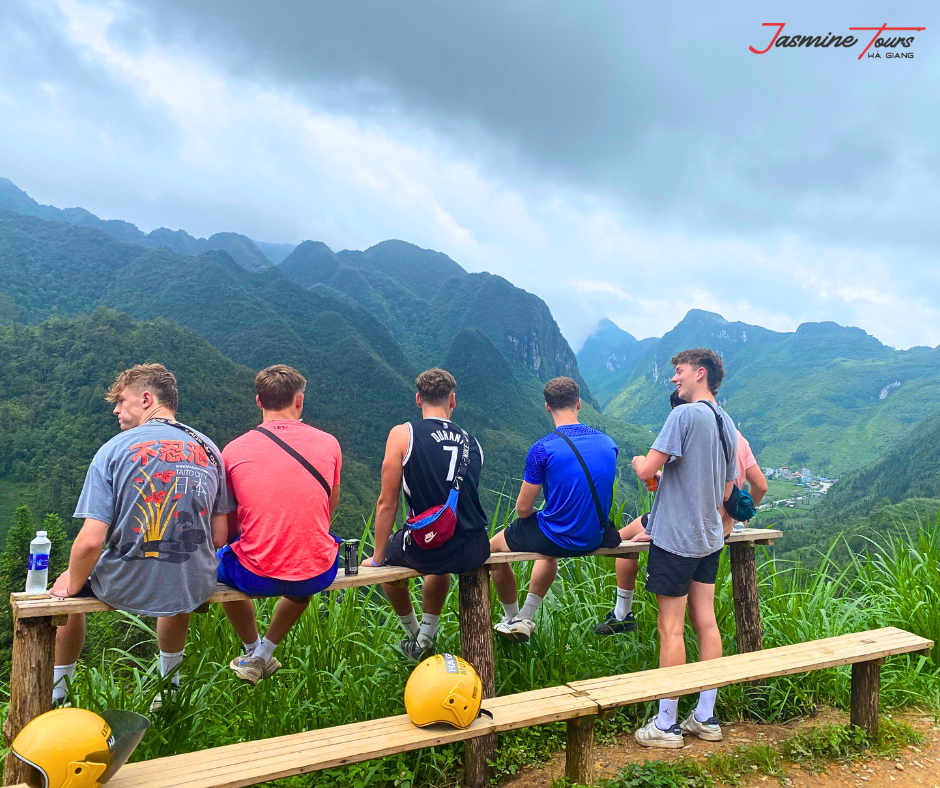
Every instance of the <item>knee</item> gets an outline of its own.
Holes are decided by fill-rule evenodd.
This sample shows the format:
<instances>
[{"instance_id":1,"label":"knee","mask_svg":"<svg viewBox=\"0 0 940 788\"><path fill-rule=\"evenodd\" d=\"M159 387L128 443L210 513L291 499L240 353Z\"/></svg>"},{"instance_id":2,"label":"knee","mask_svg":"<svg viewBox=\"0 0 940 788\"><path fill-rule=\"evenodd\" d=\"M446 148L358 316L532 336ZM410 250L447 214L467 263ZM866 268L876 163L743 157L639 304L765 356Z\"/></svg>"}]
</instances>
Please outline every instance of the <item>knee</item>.
<instances>
[{"instance_id":1,"label":"knee","mask_svg":"<svg viewBox=\"0 0 940 788\"><path fill-rule=\"evenodd\" d=\"M505 531L499 531L490 540L490 552L508 552L509 550L505 538Z\"/></svg>"},{"instance_id":2,"label":"knee","mask_svg":"<svg viewBox=\"0 0 940 788\"><path fill-rule=\"evenodd\" d=\"M306 607L309 603L312 597L308 596L299 597L293 596L285 596L286 599L294 604L299 605Z\"/></svg>"}]
</instances>

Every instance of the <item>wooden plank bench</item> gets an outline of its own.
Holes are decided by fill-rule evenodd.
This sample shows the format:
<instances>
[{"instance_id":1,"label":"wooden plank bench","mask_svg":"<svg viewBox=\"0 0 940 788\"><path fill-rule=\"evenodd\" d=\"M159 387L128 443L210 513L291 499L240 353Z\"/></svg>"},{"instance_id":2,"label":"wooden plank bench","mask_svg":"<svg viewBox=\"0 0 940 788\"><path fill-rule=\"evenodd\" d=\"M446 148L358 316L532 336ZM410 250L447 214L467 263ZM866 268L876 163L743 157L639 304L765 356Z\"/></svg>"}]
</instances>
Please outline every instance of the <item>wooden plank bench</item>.
<instances>
[{"instance_id":1,"label":"wooden plank bench","mask_svg":"<svg viewBox=\"0 0 940 788\"><path fill-rule=\"evenodd\" d=\"M55 627L65 624L67 614L109 611L114 609L95 598L58 599L47 595L12 594L11 602L14 618L14 638L11 671L11 693L9 710L2 734L7 745L30 719L49 710L52 686L54 638ZM547 556L525 552L494 553L483 567L459 577L458 599L462 655L477 669L482 682L484 699L495 696L495 678L489 586L489 565L536 560ZM761 649L763 635L760 620L755 554L756 545L770 545L783 536L782 531L769 529L746 529L732 533L728 538L739 652ZM357 576L340 574L327 591L367 586L421 576L408 568L387 567L360 567ZM467 740L467 782L472 786L488 784L489 779L488 761L494 758L495 735L488 735ZM649 542L623 542L619 547L598 549L592 555L635 558L649 549ZM4 785L20 781L25 778L24 764L8 755L4 769ZM219 584L207 603L247 599L241 592Z\"/></svg>"},{"instance_id":2,"label":"wooden plank bench","mask_svg":"<svg viewBox=\"0 0 940 788\"><path fill-rule=\"evenodd\" d=\"M597 704L602 714L623 706L693 693L712 688L852 664L851 722L876 736L878 727L878 699L880 687L880 667L885 657L908 653L929 654L933 646L932 641L893 627L724 657L709 661L569 683L570 687L583 693Z\"/></svg>"},{"instance_id":3,"label":"wooden plank bench","mask_svg":"<svg viewBox=\"0 0 940 788\"><path fill-rule=\"evenodd\" d=\"M482 715L465 731L440 724L419 729L404 715L226 746L126 765L109 783L109 788L239 788L266 781L345 765L422 748L475 739L490 734L564 720L577 729L580 718L586 718L585 731L593 729L592 723L597 713L597 704L565 686L561 686L490 699L483 706L493 714L492 720ZM581 736L575 740L590 757L593 737ZM591 762L583 757L568 757L572 766ZM584 775L568 774L574 780Z\"/></svg>"}]
</instances>

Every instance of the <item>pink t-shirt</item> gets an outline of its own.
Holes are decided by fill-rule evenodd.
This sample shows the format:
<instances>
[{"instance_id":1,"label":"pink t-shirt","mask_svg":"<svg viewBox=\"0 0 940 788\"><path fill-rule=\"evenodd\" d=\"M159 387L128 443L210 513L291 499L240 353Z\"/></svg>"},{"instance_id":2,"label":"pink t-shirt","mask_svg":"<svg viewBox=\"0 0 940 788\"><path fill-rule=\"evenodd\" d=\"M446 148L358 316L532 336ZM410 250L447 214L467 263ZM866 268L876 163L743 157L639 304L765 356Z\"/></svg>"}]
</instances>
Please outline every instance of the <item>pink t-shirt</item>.
<instances>
[{"instance_id":1,"label":"pink t-shirt","mask_svg":"<svg viewBox=\"0 0 940 788\"><path fill-rule=\"evenodd\" d=\"M329 498L320 482L292 456L263 433L252 430L229 443L222 452L229 489L237 502L237 517L242 536L230 546L243 566L258 575L283 580L305 580L321 574L334 564L339 547L329 532L330 525ZM341 453L338 441L330 434L296 420L272 420L261 425L289 445L316 468L333 489L340 483Z\"/></svg>"},{"instance_id":2,"label":"pink t-shirt","mask_svg":"<svg viewBox=\"0 0 940 788\"><path fill-rule=\"evenodd\" d=\"M758 464L751 450L749 443L739 431L737 433L737 448L736 461L738 473L735 482L738 489L743 489L746 478L746 471L749 468Z\"/></svg>"}]
</instances>

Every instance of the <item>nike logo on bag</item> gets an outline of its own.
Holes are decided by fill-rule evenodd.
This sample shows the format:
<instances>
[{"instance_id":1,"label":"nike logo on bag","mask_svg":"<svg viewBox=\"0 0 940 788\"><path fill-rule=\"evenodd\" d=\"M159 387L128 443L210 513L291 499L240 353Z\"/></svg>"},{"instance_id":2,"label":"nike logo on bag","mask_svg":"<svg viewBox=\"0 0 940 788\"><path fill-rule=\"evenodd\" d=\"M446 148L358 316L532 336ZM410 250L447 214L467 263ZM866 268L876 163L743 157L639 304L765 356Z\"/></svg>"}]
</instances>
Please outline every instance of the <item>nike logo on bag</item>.
<instances>
[{"instance_id":1,"label":"nike logo on bag","mask_svg":"<svg viewBox=\"0 0 940 788\"><path fill-rule=\"evenodd\" d=\"M431 532L427 534L426 534L424 538L425 543L429 543L436 535L436 532Z\"/></svg>"}]
</instances>

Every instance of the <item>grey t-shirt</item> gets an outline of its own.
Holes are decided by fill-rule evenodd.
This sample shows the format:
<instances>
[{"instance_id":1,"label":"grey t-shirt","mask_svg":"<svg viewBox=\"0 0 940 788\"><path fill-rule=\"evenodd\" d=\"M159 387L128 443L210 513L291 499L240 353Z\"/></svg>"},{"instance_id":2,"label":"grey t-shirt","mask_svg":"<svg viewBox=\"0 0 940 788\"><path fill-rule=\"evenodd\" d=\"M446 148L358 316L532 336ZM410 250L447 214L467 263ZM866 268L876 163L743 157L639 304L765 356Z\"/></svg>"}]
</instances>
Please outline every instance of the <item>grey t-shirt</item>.
<instances>
[{"instance_id":1,"label":"grey t-shirt","mask_svg":"<svg viewBox=\"0 0 940 788\"><path fill-rule=\"evenodd\" d=\"M671 456L665 466L648 522L647 531L655 545L669 552L686 557L704 557L723 548L722 524L718 509L723 504L725 483L736 478L737 471L735 458L737 439L736 427L729 416L719 407L715 406L721 416L730 457L726 459L720 439L715 414L702 400L674 408L651 448Z\"/></svg>"},{"instance_id":2,"label":"grey t-shirt","mask_svg":"<svg viewBox=\"0 0 940 788\"><path fill-rule=\"evenodd\" d=\"M197 432L213 453L222 472L220 476L200 445L188 433L168 424L150 422L118 434L101 447L90 464L74 517L101 520L109 525L105 547L90 577L92 590L99 599L120 610L151 616L168 616L193 610L206 600L215 588L218 562L211 538L210 515L232 512L237 506L227 490L220 450L204 436Z\"/></svg>"}]
</instances>

